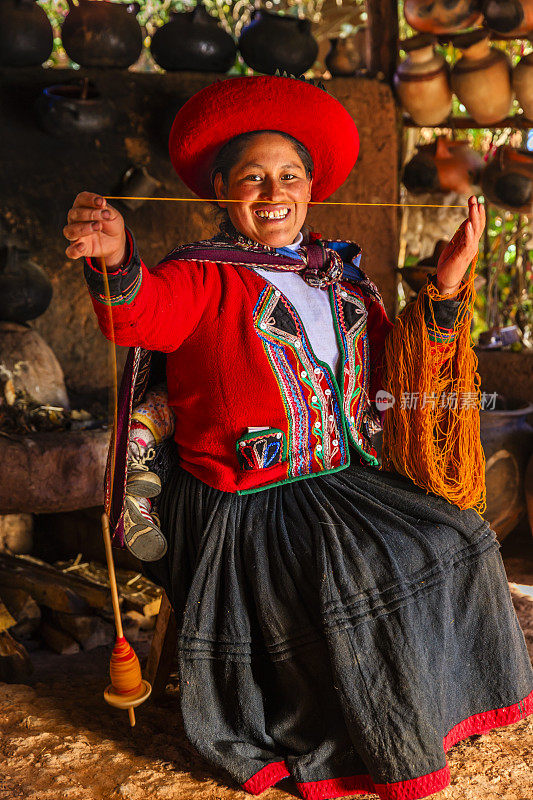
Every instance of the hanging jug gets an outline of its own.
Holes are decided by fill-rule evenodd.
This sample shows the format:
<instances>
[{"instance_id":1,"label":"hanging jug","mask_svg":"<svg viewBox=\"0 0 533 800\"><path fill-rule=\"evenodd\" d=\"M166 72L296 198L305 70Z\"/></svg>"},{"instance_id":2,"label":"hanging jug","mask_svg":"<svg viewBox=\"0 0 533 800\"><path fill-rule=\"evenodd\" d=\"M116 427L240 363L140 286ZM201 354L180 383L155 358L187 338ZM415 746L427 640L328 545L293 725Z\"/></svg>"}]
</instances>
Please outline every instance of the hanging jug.
<instances>
[{"instance_id":1,"label":"hanging jug","mask_svg":"<svg viewBox=\"0 0 533 800\"><path fill-rule=\"evenodd\" d=\"M514 69L513 74L513 86L517 99L521 106L525 117L533 122L533 51L524 55Z\"/></svg>"},{"instance_id":2,"label":"hanging jug","mask_svg":"<svg viewBox=\"0 0 533 800\"><path fill-rule=\"evenodd\" d=\"M533 34L533 0L486 0L483 4L483 12L486 24L489 28L503 38L513 38Z\"/></svg>"},{"instance_id":3,"label":"hanging jug","mask_svg":"<svg viewBox=\"0 0 533 800\"><path fill-rule=\"evenodd\" d=\"M493 124L505 118L509 112L512 103L511 64L507 55L501 50L490 46L490 33L485 29L455 36L452 43L464 52L452 69L451 78L452 89L472 117L480 124Z\"/></svg>"},{"instance_id":4,"label":"hanging jug","mask_svg":"<svg viewBox=\"0 0 533 800\"><path fill-rule=\"evenodd\" d=\"M451 112L452 104L452 95L449 82L449 70L443 57L435 52L436 37L426 34L421 34L406 40L400 45L407 53L407 58L399 64L394 79L394 85L401 104L417 124L430 126L442 123Z\"/></svg>"}]
</instances>

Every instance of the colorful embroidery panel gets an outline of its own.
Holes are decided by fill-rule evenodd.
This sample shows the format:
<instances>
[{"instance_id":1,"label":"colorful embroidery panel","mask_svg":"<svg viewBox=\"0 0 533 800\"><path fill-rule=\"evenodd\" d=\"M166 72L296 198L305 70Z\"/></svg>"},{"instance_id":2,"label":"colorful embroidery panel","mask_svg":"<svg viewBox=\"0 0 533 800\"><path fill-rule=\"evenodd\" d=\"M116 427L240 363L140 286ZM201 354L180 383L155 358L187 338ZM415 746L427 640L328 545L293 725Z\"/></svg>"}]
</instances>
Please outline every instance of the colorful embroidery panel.
<instances>
[{"instance_id":1,"label":"colorful embroidery panel","mask_svg":"<svg viewBox=\"0 0 533 800\"><path fill-rule=\"evenodd\" d=\"M267 430L243 436L237 441L237 453L240 465L242 469L247 470L264 469L282 463L286 458L286 443L284 434L281 430L271 428Z\"/></svg>"},{"instance_id":2,"label":"colorful embroidery panel","mask_svg":"<svg viewBox=\"0 0 533 800\"><path fill-rule=\"evenodd\" d=\"M320 362L313 353L301 322L295 310L278 289L265 287L254 310L254 321L277 381L287 414L289 439L288 452L288 477L297 477L318 470L330 470L347 462L347 456L341 412L338 400L336 386L327 367Z\"/></svg>"},{"instance_id":3,"label":"colorful embroidery panel","mask_svg":"<svg viewBox=\"0 0 533 800\"><path fill-rule=\"evenodd\" d=\"M373 414L368 398L369 376L369 351L367 331L367 311L362 298L350 283L344 282L333 289L331 294L333 311L338 326L342 348L344 353L343 378L343 408L350 436L355 445L369 463L377 466L377 454L368 437L368 430L362 423L371 419L375 427L378 415Z\"/></svg>"}]
</instances>

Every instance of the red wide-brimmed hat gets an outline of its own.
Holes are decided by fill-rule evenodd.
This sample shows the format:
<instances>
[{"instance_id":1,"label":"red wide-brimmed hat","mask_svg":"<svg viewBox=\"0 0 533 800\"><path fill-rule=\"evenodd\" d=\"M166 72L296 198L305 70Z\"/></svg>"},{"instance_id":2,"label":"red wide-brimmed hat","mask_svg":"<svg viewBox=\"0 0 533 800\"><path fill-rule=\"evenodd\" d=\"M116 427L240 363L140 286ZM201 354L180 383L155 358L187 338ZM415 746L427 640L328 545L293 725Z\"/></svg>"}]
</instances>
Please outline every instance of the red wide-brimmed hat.
<instances>
[{"instance_id":1,"label":"red wide-brimmed hat","mask_svg":"<svg viewBox=\"0 0 533 800\"><path fill-rule=\"evenodd\" d=\"M292 135L308 149L314 162L312 201L324 200L343 184L356 161L359 149L359 138L356 125L344 106L324 90L300 79L278 76L252 76L219 80L193 95L177 113L169 138L169 150L172 163L179 176L194 193L203 199L216 199L210 181L210 173L216 154L225 143L238 134L258 130L278 130Z\"/></svg>"}]
</instances>

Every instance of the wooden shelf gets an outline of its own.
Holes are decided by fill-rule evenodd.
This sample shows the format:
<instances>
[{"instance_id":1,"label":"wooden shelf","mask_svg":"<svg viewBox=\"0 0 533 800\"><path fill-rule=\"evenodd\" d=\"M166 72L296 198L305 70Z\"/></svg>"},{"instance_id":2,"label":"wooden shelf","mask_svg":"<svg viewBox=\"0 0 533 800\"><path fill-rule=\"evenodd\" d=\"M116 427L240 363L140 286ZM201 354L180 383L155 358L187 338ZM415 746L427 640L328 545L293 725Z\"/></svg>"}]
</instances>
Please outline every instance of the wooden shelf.
<instances>
[{"instance_id":1,"label":"wooden shelf","mask_svg":"<svg viewBox=\"0 0 533 800\"><path fill-rule=\"evenodd\" d=\"M525 41L533 43L533 35L529 34L520 36L505 36L489 30L490 36L490 41L508 43L512 41ZM459 31L453 34L440 33L434 34L427 34L434 36L439 45L446 45L451 43L453 45L455 37L469 31ZM398 42L399 48L403 50L402 45L412 37L408 37L405 39L400 39ZM475 31L480 30L483 28L476 28Z\"/></svg>"},{"instance_id":2,"label":"wooden shelf","mask_svg":"<svg viewBox=\"0 0 533 800\"><path fill-rule=\"evenodd\" d=\"M499 122L491 124L481 124L472 118L465 116L449 117L442 123L438 125L429 125L423 126L416 123L409 117L403 117L403 123L405 127L412 128L416 128L429 127L447 129L484 129L493 130L506 128L508 127L516 129L533 129L533 121L528 119L521 114L511 116L507 117Z\"/></svg>"}]
</instances>

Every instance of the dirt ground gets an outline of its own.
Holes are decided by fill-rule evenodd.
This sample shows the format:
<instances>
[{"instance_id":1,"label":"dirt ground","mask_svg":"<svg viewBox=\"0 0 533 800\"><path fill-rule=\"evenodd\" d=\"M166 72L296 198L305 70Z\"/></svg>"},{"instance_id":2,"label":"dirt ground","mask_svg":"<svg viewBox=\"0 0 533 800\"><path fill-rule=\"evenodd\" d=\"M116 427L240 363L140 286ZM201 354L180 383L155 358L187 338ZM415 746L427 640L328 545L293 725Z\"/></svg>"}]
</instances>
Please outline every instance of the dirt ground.
<instances>
[{"instance_id":1,"label":"dirt ground","mask_svg":"<svg viewBox=\"0 0 533 800\"><path fill-rule=\"evenodd\" d=\"M173 675L163 699L146 704L137 710L137 726L131 730L126 714L106 706L102 694L108 679L109 648L102 647L88 653L59 656L45 650L32 653L35 671L30 685L0 684L0 800L201 800L244 800L251 796L229 784L225 774L214 772L193 750L184 737L180 715L176 682ZM451 774L451 786L432 797L436 800L533 800L533 722L533 717L458 744L447 753ZM514 603L533 659L533 598L520 592L511 584ZM289 800L298 793L288 779L262 794L262 800ZM508 575L521 583L533 584L532 573L524 572L524 560L509 554L517 569L509 561ZM148 640L135 646L141 660L147 653L149 644ZM356 795L362 800L376 795Z\"/></svg>"}]
</instances>

